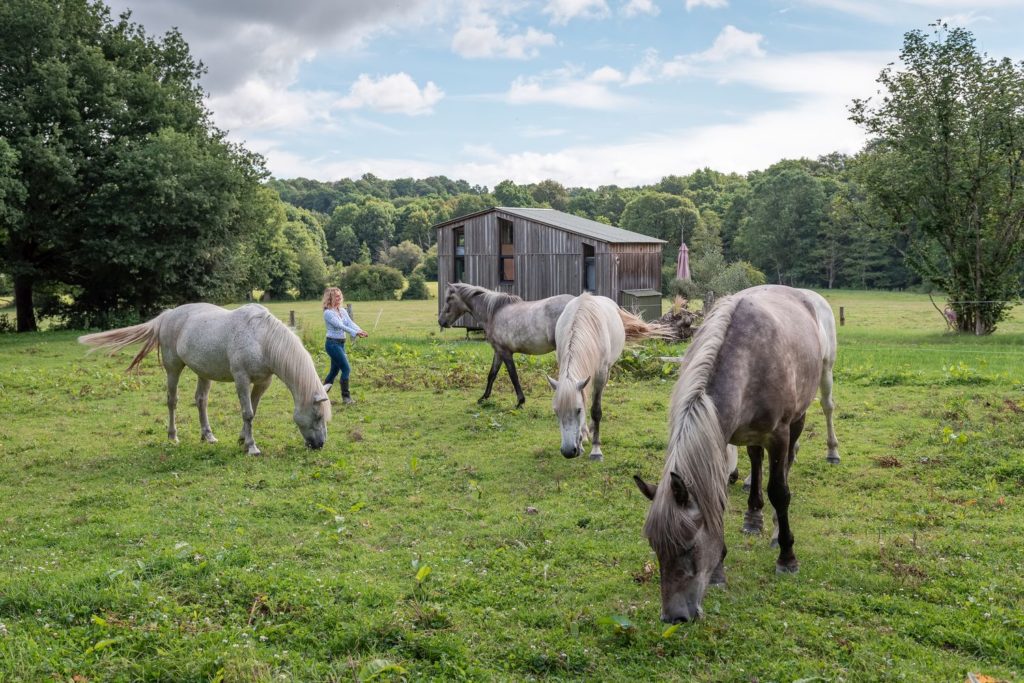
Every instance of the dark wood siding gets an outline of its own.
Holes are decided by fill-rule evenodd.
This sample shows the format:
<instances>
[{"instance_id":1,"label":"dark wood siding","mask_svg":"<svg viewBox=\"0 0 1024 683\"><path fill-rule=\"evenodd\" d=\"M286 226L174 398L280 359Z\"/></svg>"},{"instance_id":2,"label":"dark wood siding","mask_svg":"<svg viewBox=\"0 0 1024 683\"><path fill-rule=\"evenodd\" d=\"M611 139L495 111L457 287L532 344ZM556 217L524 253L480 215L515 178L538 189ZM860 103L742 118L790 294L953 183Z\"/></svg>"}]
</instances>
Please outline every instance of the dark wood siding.
<instances>
[{"instance_id":1,"label":"dark wood siding","mask_svg":"<svg viewBox=\"0 0 1024 683\"><path fill-rule=\"evenodd\" d=\"M621 290L647 288L660 290L662 244L612 244L495 210L480 215L470 216L463 222L452 222L438 228L438 289L439 311L443 307L445 292L454 272L454 231L461 227L465 232L465 282L518 295L526 300L536 300L564 293L577 295L583 291L584 245L593 246L595 258L597 293L612 299L621 305ZM499 270L500 239L498 217L512 222L514 239L515 281L502 283ZM462 327L478 327L469 316L463 316L455 325Z\"/></svg>"}]
</instances>

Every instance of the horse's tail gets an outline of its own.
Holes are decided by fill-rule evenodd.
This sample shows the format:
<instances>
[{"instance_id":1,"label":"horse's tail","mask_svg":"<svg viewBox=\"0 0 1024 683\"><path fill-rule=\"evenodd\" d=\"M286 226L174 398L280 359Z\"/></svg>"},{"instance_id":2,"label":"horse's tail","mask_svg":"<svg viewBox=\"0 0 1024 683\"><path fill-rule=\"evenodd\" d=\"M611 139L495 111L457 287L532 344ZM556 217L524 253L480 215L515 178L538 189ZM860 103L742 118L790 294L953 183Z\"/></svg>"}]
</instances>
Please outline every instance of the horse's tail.
<instances>
[{"instance_id":1,"label":"horse's tail","mask_svg":"<svg viewBox=\"0 0 1024 683\"><path fill-rule=\"evenodd\" d=\"M122 349L135 343L142 342L143 346L126 370L131 371L138 367L146 355L159 345L159 336L162 314L148 322L128 327L80 336L78 342L99 349L109 350L107 355L112 355Z\"/></svg>"},{"instance_id":2,"label":"horse's tail","mask_svg":"<svg viewBox=\"0 0 1024 683\"><path fill-rule=\"evenodd\" d=\"M619 307L618 311L625 330L627 342L636 341L647 339L675 340L677 336L671 326L658 322L646 322L641 318Z\"/></svg>"}]
</instances>

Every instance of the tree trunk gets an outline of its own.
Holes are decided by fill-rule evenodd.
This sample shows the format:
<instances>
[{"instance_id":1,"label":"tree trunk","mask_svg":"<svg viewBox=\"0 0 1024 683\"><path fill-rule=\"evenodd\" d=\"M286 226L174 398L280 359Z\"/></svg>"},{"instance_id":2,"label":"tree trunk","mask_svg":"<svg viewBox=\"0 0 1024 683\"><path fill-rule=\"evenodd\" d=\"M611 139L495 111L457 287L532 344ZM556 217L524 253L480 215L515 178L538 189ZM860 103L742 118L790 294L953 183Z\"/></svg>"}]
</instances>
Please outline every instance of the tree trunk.
<instances>
[{"instance_id":1,"label":"tree trunk","mask_svg":"<svg viewBox=\"0 0 1024 683\"><path fill-rule=\"evenodd\" d=\"M31 332L38 331L33 307L33 281L30 275L17 275L14 280L14 286L17 326L17 332Z\"/></svg>"}]
</instances>

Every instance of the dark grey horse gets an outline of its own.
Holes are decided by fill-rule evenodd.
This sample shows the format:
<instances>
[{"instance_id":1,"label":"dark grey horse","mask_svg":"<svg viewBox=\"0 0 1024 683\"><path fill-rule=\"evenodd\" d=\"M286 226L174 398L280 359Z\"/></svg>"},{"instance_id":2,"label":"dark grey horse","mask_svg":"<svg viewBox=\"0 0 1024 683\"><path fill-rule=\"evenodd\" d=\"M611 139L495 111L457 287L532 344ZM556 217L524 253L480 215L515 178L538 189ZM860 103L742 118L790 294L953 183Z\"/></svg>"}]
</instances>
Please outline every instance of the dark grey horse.
<instances>
[{"instance_id":1,"label":"dark grey horse","mask_svg":"<svg viewBox=\"0 0 1024 683\"><path fill-rule=\"evenodd\" d=\"M440 327L448 327L468 312L482 325L487 339L494 351L485 391L479 400L481 402L489 398L497 375L503 363L506 368L517 396L517 407L523 405L525 399L514 364L513 353L536 355L548 353L555 349L555 330L558 319L565 307L574 297L570 295L560 295L532 302L525 302L517 296L463 283L449 283L444 306L438 319Z\"/></svg>"},{"instance_id":2,"label":"dark grey horse","mask_svg":"<svg viewBox=\"0 0 1024 683\"><path fill-rule=\"evenodd\" d=\"M727 444L747 446L753 476L744 531L761 532L760 463L767 448L769 459L768 495L777 516L779 554L775 568L781 573L799 570L788 513L790 498L788 473L809 407L819 389L827 424L829 462L838 461L838 445L832 423L832 370L836 351L834 319L829 305L815 292L780 286L764 286L748 289L719 301L704 322L682 360L682 365L670 408L668 453L660 484L652 485L635 476L637 487L651 500L644 531L658 557L661 571L662 620L674 623L695 619L701 612L701 604L708 585L725 583L724 560L726 552L723 527L730 470Z\"/></svg>"}]
</instances>

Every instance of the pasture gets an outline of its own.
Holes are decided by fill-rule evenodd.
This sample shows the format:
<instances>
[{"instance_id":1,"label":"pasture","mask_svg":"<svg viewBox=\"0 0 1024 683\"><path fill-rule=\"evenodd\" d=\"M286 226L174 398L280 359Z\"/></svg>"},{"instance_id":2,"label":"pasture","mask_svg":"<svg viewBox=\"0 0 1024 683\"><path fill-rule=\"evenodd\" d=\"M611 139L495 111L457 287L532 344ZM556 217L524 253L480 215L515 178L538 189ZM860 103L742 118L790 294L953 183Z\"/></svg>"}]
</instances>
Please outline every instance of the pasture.
<instances>
[{"instance_id":1,"label":"pasture","mask_svg":"<svg viewBox=\"0 0 1024 683\"><path fill-rule=\"evenodd\" d=\"M660 623L657 562L641 532L648 504L630 481L634 472L654 481L661 473L674 368L657 360L683 347L657 345L628 347L604 395L603 462L563 459L545 373L555 375L554 356L516 358L527 402L520 411L503 370L489 402L478 406L491 356L488 344L436 326L436 302L353 303L356 319L372 336L351 346L353 407L337 402L325 450L308 452L291 420L292 398L278 380L267 393L253 426L264 457L248 457L234 441L241 424L233 387L216 383L210 395L210 420L220 444L200 444L192 374L181 377L177 446L167 443L164 373L153 356L136 377L123 374L131 356L87 356L70 331L0 337L0 681L238 681L481 680L964 681L969 670L1011 680L1024 674L1024 311L1018 308L991 338L951 337L925 296L830 291L830 303L847 307L836 368L837 428L842 464L826 465L822 412L813 405L791 479L791 516L801 568L797 575L777 577L767 540L740 534L746 495L734 484L726 519L728 588L708 591L705 619L670 630ZM270 305L280 319L297 309L301 333L319 368L326 368L318 303Z\"/></svg>"}]
</instances>

